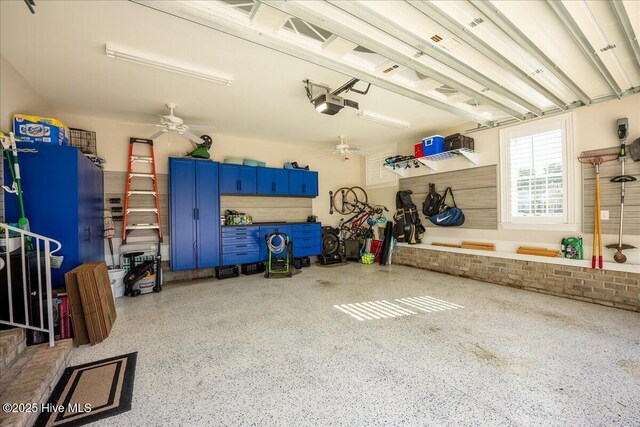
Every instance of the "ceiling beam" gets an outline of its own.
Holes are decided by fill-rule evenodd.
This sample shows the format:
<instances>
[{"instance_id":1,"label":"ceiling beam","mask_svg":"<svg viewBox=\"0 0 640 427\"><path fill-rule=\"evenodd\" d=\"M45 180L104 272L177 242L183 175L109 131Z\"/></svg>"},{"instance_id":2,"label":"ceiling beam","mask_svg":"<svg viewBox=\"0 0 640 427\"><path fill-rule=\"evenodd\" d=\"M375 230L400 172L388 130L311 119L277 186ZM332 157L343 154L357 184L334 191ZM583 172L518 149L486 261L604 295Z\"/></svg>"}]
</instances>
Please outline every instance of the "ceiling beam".
<instances>
[{"instance_id":1,"label":"ceiling beam","mask_svg":"<svg viewBox=\"0 0 640 427\"><path fill-rule=\"evenodd\" d=\"M305 2L275 1L268 1L267 5L322 28L338 36L360 45L397 63L434 79L485 104L489 105L519 120L526 120L524 114L481 93L438 71L418 61L391 48L369 36L335 20L322 16L304 6Z\"/></svg>"},{"instance_id":2,"label":"ceiling beam","mask_svg":"<svg viewBox=\"0 0 640 427\"><path fill-rule=\"evenodd\" d=\"M609 2L620 25L626 36L626 41L629 47L633 51L636 61L636 65L640 70L640 47L637 36L636 36L632 25L626 12L623 2L614 0Z\"/></svg>"},{"instance_id":3,"label":"ceiling beam","mask_svg":"<svg viewBox=\"0 0 640 427\"><path fill-rule=\"evenodd\" d=\"M510 72L549 100L555 105L562 110L566 110L566 103L527 73L511 62L504 56L467 29L464 25L459 23L449 16L441 11L438 7L426 2L413 0L407 2L428 17L464 41L470 46L501 67L505 70Z\"/></svg>"},{"instance_id":4,"label":"ceiling beam","mask_svg":"<svg viewBox=\"0 0 640 427\"><path fill-rule=\"evenodd\" d=\"M571 91L581 101L586 105L590 104L591 100L587 94L574 82L538 47L516 26L497 8L490 2L468 0L470 4L476 8L481 13L483 18L492 22L499 28L513 41L520 47L536 59Z\"/></svg>"},{"instance_id":5,"label":"ceiling beam","mask_svg":"<svg viewBox=\"0 0 640 427\"><path fill-rule=\"evenodd\" d=\"M354 16L359 18L412 47L423 54L451 68L470 79L475 81L501 96L525 108L534 114L539 116L542 112L539 107L507 89L466 64L440 49L429 42L409 31L402 25L371 9L359 2L338 0L340 1L331 0L330 3Z\"/></svg>"},{"instance_id":6,"label":"ceiling beam","mask_svg":"<svg viewBox=\"0 0 640 427\"><path fill-rule=\"evenodd\" d=\"M620 99L621 89L607 68L598 55L596 51L586 37L561 1L553 0L546 0L546 3L562 23L567 32L570 34L583 53L593 65L595 69L605 81L616 95Z\"/></svg>"},{"instance_id":7,"label":"ceiling beam","mask_svg":"<svg viewBox=\"0 0 640 427\"><path fill-rule=\"evenodd\" d=\"M293 45L272 35L261 33L253 29L210 14L201 14L187 3L183 4L179 2L164 2L153 0L131 0L132 2L211 29L225 33L268 48L345 75L368 82L378 87L403 96L488 127L492 127L494 122L480 115L455 107L433 98L419 93L404 86L358 68L322 55L316 52Z\"/></svg>"}]
</instances>

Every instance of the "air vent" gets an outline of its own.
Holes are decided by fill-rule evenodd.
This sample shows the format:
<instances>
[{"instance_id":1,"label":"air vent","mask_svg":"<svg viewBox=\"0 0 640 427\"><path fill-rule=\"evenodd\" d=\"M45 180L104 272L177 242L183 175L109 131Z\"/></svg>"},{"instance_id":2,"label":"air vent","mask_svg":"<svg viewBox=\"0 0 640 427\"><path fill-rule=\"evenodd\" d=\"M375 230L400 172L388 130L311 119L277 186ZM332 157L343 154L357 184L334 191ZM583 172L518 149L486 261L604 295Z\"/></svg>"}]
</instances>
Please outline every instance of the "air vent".
<instances>
[{"instance_id":1,"label":"air vent","mask_svg":"<svg viewBox=\"0 0 640 427\"><path fill-rule=\"evenodd\" d=\"M443 40L439 35L435 35L431 37L432 40L437 43Z\"/></svg>"},{"instance_id":2,"label":"air vent","mask_svg":"<svg viewBox=\"0 0 640 427\"><path fill-rule=\"evenodd\" d=\"M476 18L471 22L467 25L472 28L476 27L481 24L485 22L484 21L482 18Z\"/></svg>"}]
</instances>

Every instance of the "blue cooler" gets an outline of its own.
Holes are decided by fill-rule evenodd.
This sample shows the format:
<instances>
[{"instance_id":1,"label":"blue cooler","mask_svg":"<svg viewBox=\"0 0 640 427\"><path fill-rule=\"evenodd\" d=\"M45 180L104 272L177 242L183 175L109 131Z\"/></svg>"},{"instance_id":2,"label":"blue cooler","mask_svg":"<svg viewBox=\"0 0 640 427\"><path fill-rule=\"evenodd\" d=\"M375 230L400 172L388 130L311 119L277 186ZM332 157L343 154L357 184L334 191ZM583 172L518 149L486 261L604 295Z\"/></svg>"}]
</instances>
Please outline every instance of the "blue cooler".
<instances>
[{"instance_id":1,"label":"blue cooler","mask_svg":"<svg viewBox=\"0 0 640 427\"><path fill-rule=\"evenodd\" d=\"M423 155L427 156L439 154L445 151L445 140L444 136L438 135L433 135L422 140L423 151Z\"/></svg>"}]
</instances>

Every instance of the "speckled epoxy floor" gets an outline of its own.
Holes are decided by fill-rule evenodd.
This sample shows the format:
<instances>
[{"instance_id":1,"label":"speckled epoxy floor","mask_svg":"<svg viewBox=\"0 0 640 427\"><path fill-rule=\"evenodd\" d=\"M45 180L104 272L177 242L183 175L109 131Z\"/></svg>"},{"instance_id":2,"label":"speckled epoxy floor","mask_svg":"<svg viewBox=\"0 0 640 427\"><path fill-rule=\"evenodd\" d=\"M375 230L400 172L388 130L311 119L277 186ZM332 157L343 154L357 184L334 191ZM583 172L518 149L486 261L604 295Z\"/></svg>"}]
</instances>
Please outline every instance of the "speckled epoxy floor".
<instances>
[{"instance_id":1,"label":"speckled epoxy floor","mask_svg":"<svg viewBox=\"0 0 640 427\"><path fill-rule=\"evenodd\" d=\"M265 280L261 275L224 280L209 279L165 286L163 293L117 300L118 319L110 337L99 345L73 350L72 365L138 350L138 357L132 411L99 421L95 425L438 425L640 425L640 314L399 266L380 267L352 264L333 268L310 267L292 279ZM359 322L332 305L427 295L462 305L463 309Z\"/></svg>"}]
</instances>

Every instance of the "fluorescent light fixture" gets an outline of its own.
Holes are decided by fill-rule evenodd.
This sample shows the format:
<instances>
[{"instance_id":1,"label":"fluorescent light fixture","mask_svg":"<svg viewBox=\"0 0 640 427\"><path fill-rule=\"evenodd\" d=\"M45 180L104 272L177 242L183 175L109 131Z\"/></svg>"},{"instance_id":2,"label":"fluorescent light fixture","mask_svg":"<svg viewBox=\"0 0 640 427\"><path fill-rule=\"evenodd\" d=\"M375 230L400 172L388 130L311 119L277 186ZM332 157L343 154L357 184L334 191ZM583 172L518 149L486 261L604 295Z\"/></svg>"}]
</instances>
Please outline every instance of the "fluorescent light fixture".
<instances>
[{"instance_id":1,"label":"fluorescent light fixture","mask_svg":"<svg viewBox=\"0 0 640 427\"><path fill-rule=\"evenodd\" d=\"M411 124L408 122L403 121L391 118L375 113L366 111L362 111L357 115L361 118L387 125L403 129L409 128Z\"/></svg>"},{"instance_id":2,"label":"fluorescent light fixture","mask_svg":"<svg viewBox=\"0 0 640 427\"><path fill-rule=\"evenodd\" d=\"M148 53L134 50L129 48L107 43L106 46L106 53L109 58L118 59L184 75L226 85L231 86L233 82L233 76L187 63Z\"/></svg>"}]
</instances>

